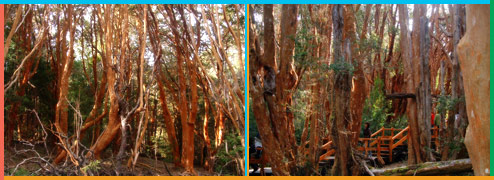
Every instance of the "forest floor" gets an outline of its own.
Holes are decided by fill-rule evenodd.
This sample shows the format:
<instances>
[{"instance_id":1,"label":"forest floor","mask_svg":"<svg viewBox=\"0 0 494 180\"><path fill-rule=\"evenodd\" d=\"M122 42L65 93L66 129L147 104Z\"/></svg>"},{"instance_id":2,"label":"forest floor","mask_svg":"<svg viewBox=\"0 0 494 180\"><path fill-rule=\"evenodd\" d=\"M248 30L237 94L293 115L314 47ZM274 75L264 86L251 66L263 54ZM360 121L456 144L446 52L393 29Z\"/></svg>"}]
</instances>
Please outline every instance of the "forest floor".
<instances>
[{"instance_id":1,"label":"forest floor","mask_svg":"<svg viewBox=\"0 0 494 180\"><path fill-rule=\"evenodd\" d=\"M175 167L173 163L166 162L161 159L157 159L141 156L140 156L134 170L132 171L126 169L126 172L120 172L124 175L147 176L183 176L185 170L181 167ZM32 149L28 146L17 144L15 148L11 149L6 148L4 154L4 162L5 175L9 175L18 164L27 159L37 157L37 154L33 151L28 151L24 152L25 150ZM45 175L37 172L41 167L36 163L26 163L21 165L20 165L15 174L16 175L26 176L33 175ZM113 161L105 159L100 164L100 171L99 175L115 175ZM212 176L217 175L213 172L210 172L201 167L195 167L194 169L198 176ZM34 149L41 157L48 157L45 148L41 145L37 145ZM126 164L127 160L122 164Z\"/></svg>"}]
</instances>

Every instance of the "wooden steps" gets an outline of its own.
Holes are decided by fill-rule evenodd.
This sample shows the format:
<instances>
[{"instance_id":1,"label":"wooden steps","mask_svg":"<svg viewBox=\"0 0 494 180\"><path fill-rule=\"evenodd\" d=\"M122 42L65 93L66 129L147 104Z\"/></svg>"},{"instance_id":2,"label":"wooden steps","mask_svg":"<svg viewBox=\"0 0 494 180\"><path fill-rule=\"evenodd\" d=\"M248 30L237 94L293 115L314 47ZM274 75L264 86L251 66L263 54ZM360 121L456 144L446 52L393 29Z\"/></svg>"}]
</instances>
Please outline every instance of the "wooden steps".
<instances>
[{"instance_id":1,"label":"wooden steps","mask_svg":"<svg viewBox=\"0 0 494 180\"><path fill-rule=\"evenodd\" d=\"M406 145L406 141L408 140L408 135L409 127L408 125L405 129L386 128L382 127L382 128L372 134L370 138L359 138L359 145L357 148L357 150L361 151L367 155L370 151L373 155L376 155L376 159L383 164L385 164L384 158L388 160L388 162L393 162L393 150L400 146ZM327 151L326 153L320 156L319 161L324 161L329 159L335 152L331 146L332 144L332 140L321 146L321 150ZM436 146L436 148L439 147L438 132L438 128L433 126L431 136L431 140Z\"/></svg>"}]
</instances>

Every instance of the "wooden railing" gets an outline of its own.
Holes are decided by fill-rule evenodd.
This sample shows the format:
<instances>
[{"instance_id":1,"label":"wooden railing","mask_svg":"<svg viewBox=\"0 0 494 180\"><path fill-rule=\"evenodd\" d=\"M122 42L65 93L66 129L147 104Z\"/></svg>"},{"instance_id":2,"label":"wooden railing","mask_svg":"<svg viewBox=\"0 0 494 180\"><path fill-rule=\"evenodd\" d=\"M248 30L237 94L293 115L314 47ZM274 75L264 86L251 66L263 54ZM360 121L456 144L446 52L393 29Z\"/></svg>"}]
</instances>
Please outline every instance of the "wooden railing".
<instances>
[{"instance_id":1,"label":"wooden railing","mask_svg":"<svg viewBox=\"0 0 494 180\"><path fill-rule=\"evenodd\" d=\"M409 129L409 126L403 129L387 128L381 128L372 134L370 138L359 138L360 145L357 148L358 150L363 152L366 156L371 152L376 155L377 160L381 162L379 163L385 164L383 157L388 156L389 162L392 162L392 157L394 149L402 145L407 141L409 137L408 133ZM319 148L326 152L319 157L319 162L323 161L328 159L335 154L335 149L331 147L334 143L330 140ZM260 159L256 159L252 157L249 158L249 163L255 164L259 164L261 167L261 173L263 173L264 167L267 163L267 157L262 153ZM431 129L432 130L431 137L431 142L435 144L437 149L439 146L439 136L438 127L436 126ZM262 148L258 148L258 150L262 150Z\"/></svg>"},{"instance_id":2,"label":"wooden railing","mask_svg":"<svg viewBox=\"0 0 494 180\"><path fill-rule=\"evenodd\" d=\"M377 160L384 164L383 156L388 156L389 162L393 162L393 150L398 147L402 145L407 141L409 137L408 133L409 129L408 125L405 129L386 128L382 127L374 133L372 134L370 138L359 138L360 145L357 149L363 152L366 156L370 153L375 153ZM327 152L319 157L319 161L326 160L335 153L335 149L331 148L332 140L320 147ZM438 132L437 125L430 130L432 130L431 137L432 143L436 144L436 148L439 147Z\"/></svg>"}]
</instances>

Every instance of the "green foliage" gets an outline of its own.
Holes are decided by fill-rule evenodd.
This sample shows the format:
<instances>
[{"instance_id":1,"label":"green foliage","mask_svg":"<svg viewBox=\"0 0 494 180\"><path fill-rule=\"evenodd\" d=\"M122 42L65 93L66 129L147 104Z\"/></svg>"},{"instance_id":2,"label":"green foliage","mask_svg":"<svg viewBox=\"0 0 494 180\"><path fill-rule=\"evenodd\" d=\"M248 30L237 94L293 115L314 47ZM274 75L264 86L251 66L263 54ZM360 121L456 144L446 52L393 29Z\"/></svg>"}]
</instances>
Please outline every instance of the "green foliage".
<instances>
[{"instance_id":1,"label":"green foliage","mask_svg":"<svg viewBox=\"0 0 494 180\"><path fill-rule=\"evenodd\" d=\"M225 135L225 142L219 147L215 163L215 172L223 174L235 174L237 173L233 170L236 168L226 168L224 167L230 166L234 166L235 164L233 161L237 159L243 159L244 157L244 147L242 144L242 137L237 135L236 133L228 133L226 134ZM228 148L228 151L225 149ZM228 146L226 145L228 142Z\"/></svg>"},{"instance_id":2,"label":"green foliage","mask_svg":"<svg viewBox=\"0 0 494 180\"><path fill-rule=\"evenodd\" d=\"M366 51L366 53L375 53L381 51L382 51L382 46L381 48L379 36L373 33L371 33L369 37L360 41L359 42L359 51Z\"/></svg>"},{"instance_id":3,"label":"green foliage","mask_svg":"<svg viewBox=\"0 0 494 180\"><path fill-rule=\"evenodd\" d=\"M329 66L329 69L334 71L336 74L341 73L347 73L353 76L353 72L355 71L355 68L351 62L343 61L345 60L339 59L341 60L337 60ZM341 58L343 58L342 56Z\"/></svg>"},{"instance_id":4,"label":"green foliage","mask_svg":"<svg viewBox=\"0 0 494 180\"><path fill-rule=\"evenodd\" d=\"M252 100L250 97L249 102L249 139L253 139L255 137L259 134L259 131L257 127L257 123L255 118L254 115L252 104Z\"/></svg>"},{"instance_id":5,"label":"green foliage","mask_svg":"<svg viewBox=\"0 0 494 180\"><path fill-rule=\"evenodd\" d=\"M310 19L310 17L306 15L302 15L301 18L300 25L296 33L296 37L294 38L295 42L294 60L297 67L314 67L317 63L317 59L313 56L313 52L316 47L317 49L317 44L314 44L314 42L318 37L314 33L310 32L311 28L314 26ZM304 5L300 10L303 11L308 11Z\"/></svg>"},{"instance_id":6,"label":"green foliage","mask_svg":"<svg viewBox=\"0 0 494 180\"><path fill-rule=\"evenodd\" d=\"M369 97L365 101L362 119L363 123L369 123L371 131L373 132L384 126L388 117L393 115L393 113L388 113L391 106L391 101L386 99L383 90L384 83L381 79L377 78L374 82L374 86L370 93Z\"/></svg>"},{"instance_id":7,"label":"green foliage","mask_svg":"<svg viewBox=\"0 0 494 180\"><path fill-rule=\"evenodd\" d=\"M310 91L306 90L303 90L299 89L301 90L296 91L293 96L297 103L293 103L291 107L291 111L294 115L295 136L297 142L302 142L301 137L305 122L308 109L307 108L308 105L306 100L302 100L310 97Z\"/></svg>"},{"instance_id":8,"label":"green foliage","mask_svg":"<svg viewBox=\"0 0 494 180\"><path fill-rule=\"evenodd\" d=\"M451 141L447 142L446 141L446 146L450 147L449 148L449 152L448 156L451 157L455 154L459 153L461 150L466 148L464 142L464 138L461 138L457 139L453 138Z\"/></svg>"},{"instance_id":9,"label":"green foliage","mask_svg":"<svg viewBox=\"0 0 494 180\"><path fill-rule=\"evenodd\" d=\"M437 103L436 109L437 113L442 114L447 114L447 112L453 110L457 103L462 102L464 101L464 97L454 98L450 95L440 95L437 99L436 101Z\"/></svg>"},{"instance_id":10,"label":"green foliage","mask_svg":"<svg viewBox=\"0 0 494 180\"><path fill-rule=\"evenodd\" d=\"M87 174L89 172L96 172L101 169L100 165L100 161L98 160L94 160L96 161L92 161L87 165L81 168L81 171L85 174Z\"/></svg>"},{"instance_id":11,"label":"green foliage","mask_svg":"<svg viewBox=\"0 0 494 180\"><path fill-rule=\"evenodd\" d=\"M36 69L36 74L31 77L27 83L23 87L23 96L19 96L19 83L22 79L22 77L12 86L10 90L5 93L5 107L4 111L5 115L5 122L11 121L9 118L8 114L15 103L20 103L18 110L18 118L20 114L31 113L27 110L36 109L43 123L48 124L54 117L54 113L53 109L56 103L56 98L54 98L53 87L53 82L55 78L55 75L52 71L48 60L43 56L38 57L33 57L29 60L33 63L29 72L33 73ZM9 47L9 53L6 55L4 65L4 84L9 83L15 70L18 68L22 60L29 52L16 41L12 41ZM30 137L37 132L25 132L25 137ZM20 70L21 74L26 70L26 66ZM17 134L17 131L13 132Z\"/></svg>"},{"instance_id":12,"label":"green foliage","mask_svg":"<svg viewBox=\"0 0 494 180\"><path fill-rule=\"evenodd\" d=\"M19 168L14 172L12 171L14 171L14 168L8 170L6 170L8 171L4 173L7 175L11 174L10 175L13 176L30 176L33 174L28 170L23 168ZM13 173L15 173L13 174L11 173Z\"/></svg>"},{"instance_id":13,"label":"green foliage","mask_svg":"<svg viewBox=\"0 0 494 180\"><path fill-rule=\"evenodd\" d=\"M437 102L436 110L438 114L436 117L436 121L441 118L439 114L443 114L447 117L443 117L446 119L450 119L450 117L448 117L449 113L447 112L453 111L457 105L458 103L463 102L465 101L464 97L454 98L450 95L441 95L437 98L436 102ZM448 138L439 138L439 141L449 147L449 152L448 156L450 157L459 152L463 149L465 149L464 140L464 138L462 138L458 135L460 134L459 130L455 128L454 130L453 128L453 138L452 138L448 140ZM440 124L437 121L436 124Z\"/></svg>"},{"instance_id":14,"label":"green foliage","mask_svg":"<svg viewBox=\"0 0 494 180\"><path fill-rule=\"evenodd\" d=\"M407 127L408 125L408 120L406 115L402 115L388 123L386 126L389 127L402 129Z\"/></svg>"},{"instance_id":15,"label":"green foliage","mask_svg":"<svg viewBox=\"0 0 494 180\"><path fill-rule=\"evenodd\" d=\"M156 155L165 159L166 162L171 162L173 161L172 148L171 144L167 141L168 137L166 133L166 129L162 127L158 127L156 131L160 133L156 133L156 135L150 137L152 142L152 144L148 146L147 145L148 150L147 151L152 153L153 155L156 147Z\"/></svg>"}]
</instances>

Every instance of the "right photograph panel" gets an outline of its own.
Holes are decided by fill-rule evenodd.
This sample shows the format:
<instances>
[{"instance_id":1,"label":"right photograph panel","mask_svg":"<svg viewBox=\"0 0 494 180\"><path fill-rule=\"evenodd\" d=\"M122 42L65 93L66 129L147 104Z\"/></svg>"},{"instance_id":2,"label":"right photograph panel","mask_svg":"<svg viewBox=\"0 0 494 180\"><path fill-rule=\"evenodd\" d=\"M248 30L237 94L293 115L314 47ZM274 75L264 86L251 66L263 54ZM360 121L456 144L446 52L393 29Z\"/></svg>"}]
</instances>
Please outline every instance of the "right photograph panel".
<instances>
[{"instance_id":1,"label":"right photograph panel","mask_svg":"<svg viewBox=\"0 0 494 180\"><path fill-rule=\"evenodd\" d=\"M490 175L490 87L490 16L489 5L427 4L334 4L305 5L248 5L247 23L248 27L249 89L249 175L275 175L279 176L298 175L328 176L333 175L346 175L375 176L398 175L413 176L418 175L461 176Z\"/></svg>"}]
</instances>

